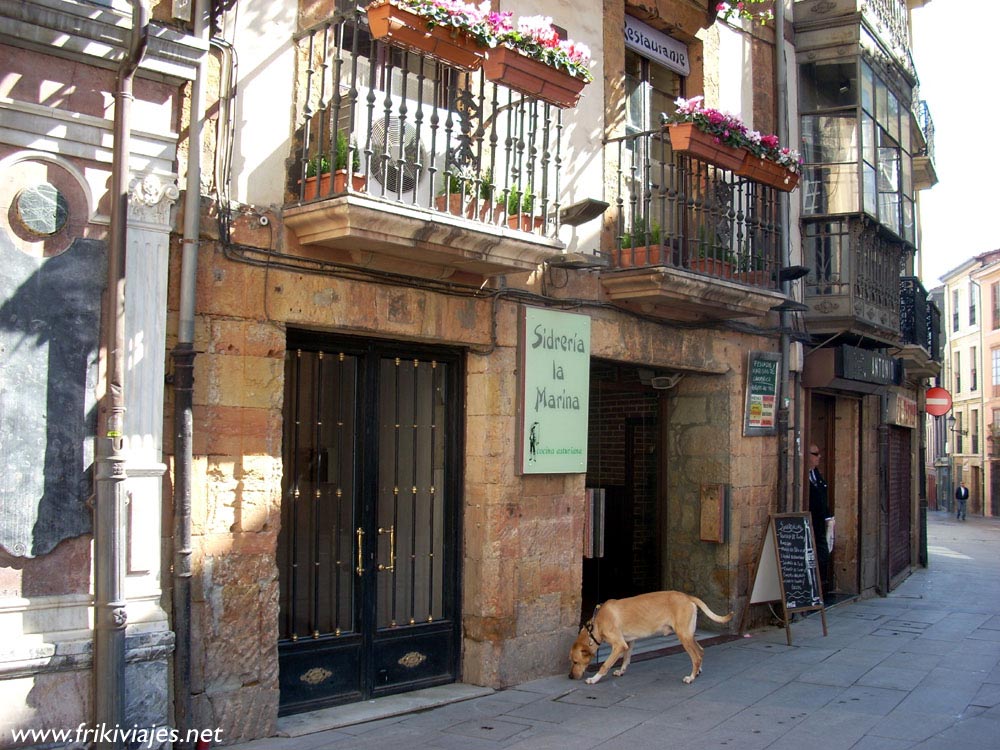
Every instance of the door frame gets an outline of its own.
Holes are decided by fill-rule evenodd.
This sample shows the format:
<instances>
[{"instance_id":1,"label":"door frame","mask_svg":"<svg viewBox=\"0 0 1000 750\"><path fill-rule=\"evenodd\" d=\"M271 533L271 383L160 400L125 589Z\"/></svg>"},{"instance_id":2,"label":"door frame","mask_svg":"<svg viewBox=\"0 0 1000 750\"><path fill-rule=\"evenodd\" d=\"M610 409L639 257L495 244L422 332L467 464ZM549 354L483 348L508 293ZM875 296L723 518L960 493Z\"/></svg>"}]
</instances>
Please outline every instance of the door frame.
<instances>
[{"instance_id":1,"label":"door frame","mask_svg":"<svg viewBox=\"0 0 1000 750\"><path fill-rule=\"evenodd\" d=\"M361 548L364 573L351 575L355 601L354 608L355 633L337 636L333 634L307 639L279 638L279 716L314 710L457 681L460 677L462 622L462 578L465 403L465 352L458 348L390 340L362 338L290 328L286 335L286 352L301 350L347 353L358 358L358 370L352 407L355 417L354 439L358 441L355 459L354 524L364 529ZM397 357L403 360L448 362L447 385L448 433L444 436L445 474L441 485L445 494L443 544L445 560L442 581L442 599L445 615L438 623L420 624L420 632L408 637L405 628L378 630L376 618L378 571L380 547L378 529L377 509L380 425L385 421L378 414L381 361ZM358 689L348 688L325 696L287 702L287 679L281 679L280 670L297 655L303 663L293 667L298 673L314 659L317 670L323 671L322 661L338 651L338 646L357 649L357 659L352 661ZM376 643L384 649L403 648L407 642L423 641L432 645L434 633L451 645L435 656L435 661L446 673L380 688L376 683ZM285 584L285 569L279 568L279 588ZM287 487L282 479L283 503ZM359 550L353 549L352 562ZM279 605L278 617L284 616Z\"/></svg>"}]
</instances>

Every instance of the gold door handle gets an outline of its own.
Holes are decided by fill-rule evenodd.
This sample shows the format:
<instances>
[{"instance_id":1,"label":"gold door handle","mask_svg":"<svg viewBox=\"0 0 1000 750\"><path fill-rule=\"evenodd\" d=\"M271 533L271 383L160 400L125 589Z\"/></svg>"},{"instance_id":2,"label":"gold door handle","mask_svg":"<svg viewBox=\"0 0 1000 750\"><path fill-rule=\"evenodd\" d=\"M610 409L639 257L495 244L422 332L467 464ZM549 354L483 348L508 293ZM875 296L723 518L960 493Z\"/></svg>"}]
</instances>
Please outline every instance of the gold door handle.
<instances>
[{"instance_id":1,"label":"gold door handle","mask_svg":"<svg viewBox=\"0 0 1000 750\"><path fill-rule=\"evenodd\" d=\"M356 573L359 577L363 575L364 571L363 566L363 542L364 530L359 526L356 531L357 541L357 562Z\"/></svg>"},{"instance_id":2,"label":"gold door handle","mask_svg":"<svg viewBox=\"0 0 1000 750\"><path fill-rule=\"evenodd\" d=\"M378 564L378 571L394 572L395 568L395 557L396 553L395 546L395 534L394 525L387 528L380 527L378 530L379 535L389 533L390 560L389 565Z\"/></svg>"}]
</instances>

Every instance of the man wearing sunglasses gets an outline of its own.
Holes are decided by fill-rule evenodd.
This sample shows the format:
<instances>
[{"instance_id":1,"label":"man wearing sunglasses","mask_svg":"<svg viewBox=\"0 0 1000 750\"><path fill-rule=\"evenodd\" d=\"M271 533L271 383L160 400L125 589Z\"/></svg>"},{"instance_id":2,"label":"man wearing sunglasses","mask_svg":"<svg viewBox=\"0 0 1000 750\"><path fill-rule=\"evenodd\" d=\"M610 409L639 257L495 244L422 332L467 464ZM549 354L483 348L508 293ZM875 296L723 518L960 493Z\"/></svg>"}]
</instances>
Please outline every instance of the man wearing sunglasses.
<instances>
[{"instance_id":1,"label":"man wearing sunglasses","mask_svg":"<svg viewBox=\"0 0 1000 750\"><path fill-rule=\"evenodd\" d=\"M827 538L828 525L834 521L830 512L828 498L828 486L819 469L821 452L816 444L811 444L809 448L809 510L811 515L818 563L824 596L828 595L831 588L830 575L830 551Z\"/></svg>"}]
</instances>

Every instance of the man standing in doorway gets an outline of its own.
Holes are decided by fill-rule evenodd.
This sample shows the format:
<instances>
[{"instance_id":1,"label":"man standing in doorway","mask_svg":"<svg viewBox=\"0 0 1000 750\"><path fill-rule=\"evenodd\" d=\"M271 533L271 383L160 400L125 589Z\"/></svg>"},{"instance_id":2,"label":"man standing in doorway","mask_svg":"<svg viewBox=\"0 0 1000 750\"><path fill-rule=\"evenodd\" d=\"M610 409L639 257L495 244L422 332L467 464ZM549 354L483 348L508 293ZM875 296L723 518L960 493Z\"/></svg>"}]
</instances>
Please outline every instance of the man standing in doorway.
<instances>
[{"instance_id":1,"label":"man standing in doorway","mask_svg":"<svg viewBox=\"0 0 1000 750\"><path fill-rule=\"evenodd\" d=\"M967 501L969 497L969 490L963 480L959 480L959 486L955 491L956 507L956 520L966 520L966 515Z\"/></svg>"},{"instance_id":2,"label":"man standing in doorway","mask_svg":"<svg viewBox=\"0 0 1000 750\"><path fill-rule=\"evenodd\" d=\"M817 558L824 595L830 591L830 551L827 540L827 532L828 522L833 520L830 514L828 499L828 485L818 468L820 461L820 450L814 443L809 446L809 507L815 539Z\"/></svg>"}]
</instances>

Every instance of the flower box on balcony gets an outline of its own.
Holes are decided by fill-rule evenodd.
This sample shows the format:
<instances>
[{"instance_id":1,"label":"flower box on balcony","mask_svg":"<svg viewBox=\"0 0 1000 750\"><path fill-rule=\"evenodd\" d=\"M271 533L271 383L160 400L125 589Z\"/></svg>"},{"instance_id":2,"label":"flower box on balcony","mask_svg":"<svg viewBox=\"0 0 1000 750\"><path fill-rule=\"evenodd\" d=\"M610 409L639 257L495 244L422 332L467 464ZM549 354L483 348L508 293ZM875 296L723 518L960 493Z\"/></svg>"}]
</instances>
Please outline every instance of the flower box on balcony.
<instances>
[{"instance_id":1,"label":"flower box on balcony","mask_svg":"<svg viewBox=\"0 0 1000 750\"><path fill-rule=\"evenodd\" d=\"M373 37L391 44L441 61L453 67L468 71L478 70L483 62L485 51L476 41L463 31L442 26L428 27L427 20L418 14L401 7L391 0L377 0L366 7L370 30Z\"/></svg>"},{"instance_id":2,"label":"flower box on balcony","mask_svg":"<svg viewBox=\"0 0 1000 750\"><path fill-rule=\"evenodd\" d=\"M330 194L330 188L331 172L325 172L317 176L307 177L303 183L303 200L310 200ZM333 185L333 194L339 194L347 192L347 181L348 173L346 169L339 169L332 173ZM363 192L367 184L367 177L356 173L351 175L351 185L354 192Z\"/></svg>"},{"instance_id":3,"label":"flower box on balcony","mask_svg":"<svg viewBox=\"0 0 1000 750\"><path fill-rule=\"evenodd\" d=\"M746 150L742 165L736 170L737 174L786 192L791 192L797 185L799 181L799 174L790 170L771 160L760 157Z\"/></svg>"},{"instance_id":4,"label":"flower box on balcony","mask_svg":"<svg viewBox=\"0 0 1000 750\"><path fill-rule=\"evenodd\" d=\"M667 126L670 135L671 147L676 152L687 153L696 158L722 168L734 171L743 165L745 150L731 147L717 141L716 137L701 130L692 122L669 124Z\"/></svg>"},{"instance_id":5,"label":"flower box on balcony","mask_svg":"<svg viewBox=\"0 0 1000 750\"><path fill-rule=\"evenodd\" d=\"M576 105L587 81L527 56L505 45L489 50L483 66L484 75L489 80L524 94L547 102L561 108L572 107Z\"/></svg>"},{"instance_id":6,"label":"flower box on balcony","mask_svg":"<svg viewBox=\"0 0 1000 750\"><path fill-rule=\"evenodd\" d=\"M661 264L661 247L658 243L654 245L616 248L612 252L612 267L617 268L625 268L642 267Z\"/></svg>"}]
</instances>

